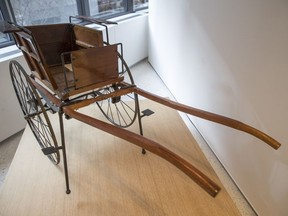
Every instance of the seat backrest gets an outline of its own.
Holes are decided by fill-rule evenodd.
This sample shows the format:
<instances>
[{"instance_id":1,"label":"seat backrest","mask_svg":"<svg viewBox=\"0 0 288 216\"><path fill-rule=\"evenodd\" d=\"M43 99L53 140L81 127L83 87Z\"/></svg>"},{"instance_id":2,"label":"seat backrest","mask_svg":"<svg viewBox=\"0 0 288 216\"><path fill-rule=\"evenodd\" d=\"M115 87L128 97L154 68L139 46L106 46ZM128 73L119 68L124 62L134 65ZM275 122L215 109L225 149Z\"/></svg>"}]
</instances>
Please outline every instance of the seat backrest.
<instances>
[{"instance_id":1,"label":"seat backrest","mask_svg":"<svg viewBox=\"0 0 288 216\"><path fill-rule=\"evenodd\" d=\"M38 47L41 56L41 60L46 63L49 67L54 66L61 65L61 53L68 52L74 50L74 44L72 40L72 33L73 25L68 23L63 24L58 24L27 26L26 28L31 31L34 38Z\"/></svg>"},{"instance_id":2,"label":"seat backrest","mask_svg":"<svg viewBox=\"0 0 288 216\"><path fill-rule=\"evenodd\" d=\"M80 49L83 48L99 47L103 46L103 36L102 31L97 30L78 25L74 25L73 28L74 38L76 46Z\"/></svg>"},{"instance_id":3,"label":"seat backrest","mask_svg":"<svg viewBox=\"0 0 288 216\"><path fill-rule=\"evenodd\" d=\"M88 49L84 49L71 52L72 66L73 71L75 79L75 83L76 89L103 82L108 81L114 79L118 77L118 58L117 45L108 45L110 46L97 47Z\"/></svg>"}]
</instances>

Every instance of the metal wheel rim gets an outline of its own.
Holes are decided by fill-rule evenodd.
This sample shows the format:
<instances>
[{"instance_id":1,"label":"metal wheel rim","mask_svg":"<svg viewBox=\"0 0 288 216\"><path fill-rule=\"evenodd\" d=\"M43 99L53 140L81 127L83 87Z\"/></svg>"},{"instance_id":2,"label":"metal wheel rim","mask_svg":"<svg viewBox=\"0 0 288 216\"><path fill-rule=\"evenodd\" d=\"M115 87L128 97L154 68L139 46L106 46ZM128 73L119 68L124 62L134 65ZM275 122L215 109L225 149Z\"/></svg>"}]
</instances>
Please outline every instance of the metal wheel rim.
<instances>
[{"instance_id":1,"label":"metal wheel rim","mask_svg":"<svg viewBox=\"0 0 288 216\"><path fill-rule=\"evenodd\" d=\"M57 148L58 147L56 138L50 121L45 108L37 91L33 84L31 82L29 77L21 65L16 61L11 61L9 66L11 78L16 95L22 111L26 120L36 139L41 148L53 147ZM47 155L52 163L57 164L60 162L60 157L59 150L55 151L57 152Z\"/></svg>"}]
</instances>

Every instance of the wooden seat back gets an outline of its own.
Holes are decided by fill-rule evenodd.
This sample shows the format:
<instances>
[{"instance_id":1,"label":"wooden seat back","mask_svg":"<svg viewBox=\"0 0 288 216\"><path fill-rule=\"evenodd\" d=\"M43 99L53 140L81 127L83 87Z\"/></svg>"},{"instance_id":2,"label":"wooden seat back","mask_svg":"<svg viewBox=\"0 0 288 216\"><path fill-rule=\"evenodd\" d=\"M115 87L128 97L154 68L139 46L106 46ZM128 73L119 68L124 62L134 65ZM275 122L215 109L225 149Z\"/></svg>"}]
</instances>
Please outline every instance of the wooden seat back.
<instances>
[{"instance_id":1,"label":"wooden seat back","mask_svg":"<svg viewBox=\"0 0 288 216\"><path fill-rule=\"evenodd\" d=\"M76 89L83 88L83 87L110 80L114 79L118 77L118 60L117 45L108 45L110 46L105 46L86 49L74 51L71 52L72 65L72 69L75 77L75 85Z\"/></svg>"},{"instance_id":2,"label":"wooden seat back","mask_svg":"<svg viewBox=\"0 0 288 216\"><path fill-rule=\"evenodd\" d=\"M78 49L85 48L98 47L102 47L103 45L103 38L102 31L97 30L93 29L78 25L74 25L73 27L73 31L74 39L76 45Z\"/></svg>"},{"instance_id":3,"label":"wooden seat back","mask_svg":"<svg viewBox=\"0 0 288 216\"><path fill-rule=\"evenodd\" d=\"M31 26L25 27L31 31L39 50L41 56L41 60L46 63L48 67L59 65L61 65L61 53L70 51L74 50L74 45L72 41L72 24L68 24L64 24L43 25Z\"/></svg>"}]
</instances>

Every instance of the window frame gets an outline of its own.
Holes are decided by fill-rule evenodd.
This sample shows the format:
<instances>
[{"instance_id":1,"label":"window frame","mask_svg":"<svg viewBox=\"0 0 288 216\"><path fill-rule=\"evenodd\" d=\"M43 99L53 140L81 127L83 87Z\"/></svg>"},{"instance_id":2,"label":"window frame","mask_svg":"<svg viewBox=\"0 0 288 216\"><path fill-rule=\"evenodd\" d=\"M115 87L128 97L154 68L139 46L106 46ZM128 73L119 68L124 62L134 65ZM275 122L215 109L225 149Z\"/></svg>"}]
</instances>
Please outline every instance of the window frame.
<instances>
[{"instance_id":1,"label":"window frame","mask_svg":"<svg viewBox=\"0 0 288 216\"><path fill-rule=\"evenodd\" d=\"M2 15L4 20L9 20L10 22L12 17L13 19L13 15L10 12L8 8L10 4L10 1L5 0L1 0L3 1L0 1L0 9L1 15ZM2 48L13 45L15 44L14 40L11 34L5 34L8 36L9 40L5 42L0 43L0 48Z\"/></svg>"},{"instance_id":2,"label":"window frame","mask_svg":"<svg viewBox=\"0 0 288 216\"><path fill-rule=\"evenodd\" d=\"M134 10L134 1L132 0L123 0L124 7L124 11L111 14L107 15L101 15L99 16L95 15L93 16L99 18L104 19L108 19L113 18L135 12L143 9L147 9L149 7L145 7L138 9ZM11 5L10 0L1 0L0 3L0 9L4 20L8 20L16 23L16 21L12 6ZM89 16L90 16L89 0L75 0L76 2L77 9L78 13L78 15ZM11 34L7 34L9 38L9 41L0 43L0 48L2 48L15 44L14 41L13 36L12 38Z\"/></svg>"}]
</instances>

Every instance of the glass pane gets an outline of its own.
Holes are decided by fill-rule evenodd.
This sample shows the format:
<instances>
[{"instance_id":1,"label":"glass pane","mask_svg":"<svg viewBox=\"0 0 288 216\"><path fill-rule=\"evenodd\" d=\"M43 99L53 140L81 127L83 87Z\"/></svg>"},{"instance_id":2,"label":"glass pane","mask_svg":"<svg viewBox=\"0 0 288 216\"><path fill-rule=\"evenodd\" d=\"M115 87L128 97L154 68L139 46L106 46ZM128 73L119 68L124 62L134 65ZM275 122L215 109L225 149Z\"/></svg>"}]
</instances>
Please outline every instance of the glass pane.
<instances>
[{"instance_id":1,"label":"glass pane","mask_svg":"<svg viewBox=\"0 0 288 216\"><path fill-rule=\"evenodd\" d=\"M133 2L134 6L133 4L134 10L136 10L146 8L148 7L148 0L133 0Z\"/></svg>"},{"instance_id":2,"label":"glass pane","mask_svg":"<svg viewBox=\"0 0 288 216\"><path fill-rule=\"evenodd\" d=\"M10 40L10 38L8 34L3 34L5 33L0 32L0 47L1 45L2 47L3 43L11 41ZM3 21L4 19L2 13L2 11L0 11L0 20Z\"/></svg>"},{"instance_id":3,"label":"glass pane","mask_svg":"<svg viewBox=\"0 0 288 216\"><path fill-rule=\"evenodd\" d=\"M89 4L90 14L92 16L111 16L125 11L124 0L89 0Z\"/></svg>"},{"instance_id":4,"label":"glass pane","mask_svg":"<svg viewBox=\"0 0 288 216\"><path fill-rule=\"evenodd\" d=\"M76 0L39 0L11 0L11 5L13 9L16 21L19 25L31 25L51 23L58 23L69 22L69 15L77 15L78 13L77 7Z\"/></svg>"},{"instance_id":5,"label":"glass pane","mask_svg":"<svg viewBox=\"0 0 288 216\"><path fill-rule=\"evenodd\" d=\"M2 43L9 42L10 40L10 39L8 35L9 34L5 34L1 32L0 33L0 47Z\"/></svg>"}]
</instances>

